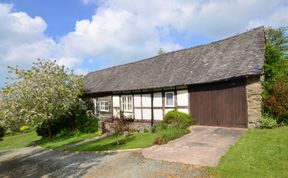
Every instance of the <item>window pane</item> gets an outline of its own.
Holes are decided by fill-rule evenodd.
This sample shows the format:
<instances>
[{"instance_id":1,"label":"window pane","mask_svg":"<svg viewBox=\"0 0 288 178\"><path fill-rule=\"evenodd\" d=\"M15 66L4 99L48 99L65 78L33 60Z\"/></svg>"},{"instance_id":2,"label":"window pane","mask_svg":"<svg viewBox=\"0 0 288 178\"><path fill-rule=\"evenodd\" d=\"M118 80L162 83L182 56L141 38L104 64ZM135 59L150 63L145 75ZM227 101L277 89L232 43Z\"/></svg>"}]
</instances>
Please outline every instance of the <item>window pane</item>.
<instances>
[{"instance_id":1,"label":"window pane","mask_svg":"<svg viewBox=\"0 0 288 178\"><path fill-rule=\"evenodd\" d=\"M173 97L173 93L166 93L166 105L171 106L175 105L174 104Z\"/></svg>"}]
</instances>

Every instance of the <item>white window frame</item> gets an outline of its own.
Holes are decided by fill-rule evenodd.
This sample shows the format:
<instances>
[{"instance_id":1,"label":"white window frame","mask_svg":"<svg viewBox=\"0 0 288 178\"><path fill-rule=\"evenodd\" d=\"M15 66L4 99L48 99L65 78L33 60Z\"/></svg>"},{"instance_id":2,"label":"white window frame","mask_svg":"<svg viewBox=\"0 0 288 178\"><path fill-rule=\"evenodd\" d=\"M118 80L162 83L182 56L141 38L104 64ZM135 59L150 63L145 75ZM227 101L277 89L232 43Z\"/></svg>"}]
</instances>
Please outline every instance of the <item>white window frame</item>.
<instances>
[{"instance_id":1,"label":"white window frame","mask_svg":"<svg viewBox=\"0 0 288 178\"><path fill-rule=\"evenodd\" d=\"M109 101L100 101L99 104L99 110L102 112L109 112ZM107 107L106 109L106 105L107 103Z\"/></svg>"},{"instance_id":2,"label":"white window frame","mask_svg":"<svg viewBox=\"0 0 288 178\"><path fill-rule=\"evenodd\" d=\"M175 96L174 92L165 92L165 106L168 107L173 107L175 106L174 102L175 104L175 100L174 96ZM172 94L172 101L173 99L172 105L168 105L167 102L167 94Z\"/></svg>"},{"instance_id":3,"label":"white window frame","mask_svg":"<svg viewBox=\"0 0 288 178\"><path fill-rule=\"evenodd\" d=\"M133 106L134 108L133 103L133 99L132 95L125 95L121 96L121 108L123 112L133 112ZM130 104L129 102L130 100Z\"/></svg>"}]
</instances>

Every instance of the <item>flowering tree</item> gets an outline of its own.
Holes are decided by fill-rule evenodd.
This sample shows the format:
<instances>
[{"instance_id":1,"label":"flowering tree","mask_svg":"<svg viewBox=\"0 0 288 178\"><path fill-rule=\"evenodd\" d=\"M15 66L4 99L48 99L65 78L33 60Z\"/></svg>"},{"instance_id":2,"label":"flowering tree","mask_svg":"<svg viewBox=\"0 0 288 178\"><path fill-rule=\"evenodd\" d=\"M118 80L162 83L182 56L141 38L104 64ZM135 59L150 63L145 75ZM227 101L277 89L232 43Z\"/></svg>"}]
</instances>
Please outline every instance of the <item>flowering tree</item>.
<instances>
[{"instance_id":1,"label":"flowering tree","mask_svg":"<svg viewBox=\"0 0 288 178\"><path fill-rule=\"evenodd\" d=\"M44 123L48 125L49 138L52 134L48 124L53 120L58 119L64 114L68 112L72 105L79 100L79 97L82 93L82 77L74 74L72 71L68 71L64 66L58 66L55 61L49 61L39 60L34 63L31 69L27 70L21 70L18 68L8 67L8 71L10 75L8 78L10 82L0 91L0 96L1 100L0 107L3 113L3 122L8 128L13 126L16 122L22 121L34 127Z\"/></svg>"}]
</instances>

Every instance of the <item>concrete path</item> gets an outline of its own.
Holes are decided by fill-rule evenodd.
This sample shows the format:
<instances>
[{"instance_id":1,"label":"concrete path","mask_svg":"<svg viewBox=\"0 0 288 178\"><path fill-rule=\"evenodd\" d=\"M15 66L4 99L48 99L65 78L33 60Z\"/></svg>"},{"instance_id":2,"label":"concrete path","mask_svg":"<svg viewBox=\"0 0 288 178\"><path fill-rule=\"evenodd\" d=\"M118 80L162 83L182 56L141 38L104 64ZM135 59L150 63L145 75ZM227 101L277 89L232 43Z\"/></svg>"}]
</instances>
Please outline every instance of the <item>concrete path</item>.
<instances>
[{"instance_id":1,"label":"concrete path","mask_svg":"<svg viewBox=\"0 0 288 178\"><path fill-rule=\"evenodd\" d=\"M191 126L191 133L188 134L180 138L170 142L164 145L156 145L142 150L143 157L158 160L163 160L173 162L189 164L204 166L217 166L220 159L228 150L231 145L235 143L238 139L247 129L229 128L220 127L198 126Z\"/></svg>"}]
</instances>

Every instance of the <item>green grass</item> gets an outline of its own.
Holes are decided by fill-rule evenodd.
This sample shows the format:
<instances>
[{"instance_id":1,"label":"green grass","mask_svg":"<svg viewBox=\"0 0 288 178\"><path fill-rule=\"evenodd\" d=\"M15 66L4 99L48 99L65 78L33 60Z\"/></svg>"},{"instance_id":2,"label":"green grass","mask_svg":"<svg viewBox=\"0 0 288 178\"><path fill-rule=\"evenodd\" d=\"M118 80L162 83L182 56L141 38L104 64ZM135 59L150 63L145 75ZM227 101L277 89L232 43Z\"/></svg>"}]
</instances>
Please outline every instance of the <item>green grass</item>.
<instances>
[{"instance_id":1,"label":"green grass","mask_svg":"<svg viewBox=\"0 0 288 178\"><path fill-rule=\"evenodd\" d=\"M238 141L221 160L219 166L215 168L208 168L208 172L217 177L239 177L243 178L247 177L288 177L288 127L282 127L269 130L255 130L257 129L250 130Z\"/></svg>"},{"instance_id":2,"label":"green grass","mask_svg":"<svg viewBox=\"0 0 288 178\"><path fill-rule=\"evenodd\" d=\"M116 137L115 135L109 136L100 140L95 141L84 144L68 149L70 151L96 151L111 150L126 149L141 148L151 146L156 135L155 133L146 132L144 133L135 133L137 132L133 133L129 136L125 138L122 133L119 137L120 144L118 146L116 142Z\"/></svg>"},{"instance_id":3,"label":"green grass","mask_svg":"<svg viewBox=\"0 0 288 178\"><path fill-rule=\"evenodd\" d=\"M67 136L61 136L55 137L51 139L47 138L41 138L39 135L38 137L35 131L32 131L32 132L15 135L9 136L5 136L1 142L0 140L0 150L6 150L10 149L17 148L25 147L33 145L38 145L44 147L44 148L55 149L62 147L64 147L70 144L74 143L90 138L101 135L98 132L94 133L73 133Z\"/></svg>"},{"instance_id":4,"label":"green grass","mask_svg":"<svg viewBox=\"0 0 288 178\"><path fill-rule=\"evenodd\" d=\"M30 146L36 141L42 138L38 136L37 136L36 132L32 131L32 132L20 134L19 135L15 135L5 136L1 142L0 140L0 150L5 150L24 147Z\"/></svg>"},{"instance_id":5,"label":"green grass","mask_svg":"<svg viewBox=\"0 0 288 178\"><path fill-rule=\"evenodd\" d=\"M148 147L152 145L155 138L160 134L164 134L167 138L168 140L172 140L180 137L189 132L189 131L181 129L171 128L167 128L169 129L162 130L155 133L148 132L142 133L135 132L133 133L129 136L125 138L122 133L119 137L120 144L118 145L117 146L116 140L116 136L114 135L95 141L84 144L71 148L67 149L70 151L93 151L114 150L123 150L128 149L141 148Z\"/></svg>"},{"instance_id":6,"label":"green grass","mask_svg":"<svg viewBox=\"0 0 288 178\"><path fill-rule=\"evenodd\" d=\"M58 148L67 146L67 145L75 143L89 138L95 137L101 135L97 132L95 133L75 133L71 135L67 136L57 136L51 139L47 138L43 138L35 142L35 144L36 144L49 149L56 149Z\"/></svg>"}]
</instances>

